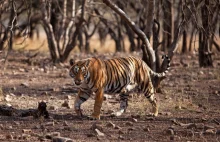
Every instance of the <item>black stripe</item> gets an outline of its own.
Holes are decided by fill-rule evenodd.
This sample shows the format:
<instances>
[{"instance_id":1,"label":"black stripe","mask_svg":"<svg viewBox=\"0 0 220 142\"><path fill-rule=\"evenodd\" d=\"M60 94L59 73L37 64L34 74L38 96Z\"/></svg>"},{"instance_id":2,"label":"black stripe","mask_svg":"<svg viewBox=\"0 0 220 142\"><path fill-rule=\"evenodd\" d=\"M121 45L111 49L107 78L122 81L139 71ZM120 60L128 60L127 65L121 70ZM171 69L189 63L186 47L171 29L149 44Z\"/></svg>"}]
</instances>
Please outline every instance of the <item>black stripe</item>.
<instances>
[{"instance_id":1,"label":"black stripe","mask_svg":"<svg viewBox=\"0 0 220 142\"><path fill-rule=\"evenodd\" d=\"M87 99L83 97L80 97L78 98L84 102L87 100Z\"/></svg>"}]
</instances>

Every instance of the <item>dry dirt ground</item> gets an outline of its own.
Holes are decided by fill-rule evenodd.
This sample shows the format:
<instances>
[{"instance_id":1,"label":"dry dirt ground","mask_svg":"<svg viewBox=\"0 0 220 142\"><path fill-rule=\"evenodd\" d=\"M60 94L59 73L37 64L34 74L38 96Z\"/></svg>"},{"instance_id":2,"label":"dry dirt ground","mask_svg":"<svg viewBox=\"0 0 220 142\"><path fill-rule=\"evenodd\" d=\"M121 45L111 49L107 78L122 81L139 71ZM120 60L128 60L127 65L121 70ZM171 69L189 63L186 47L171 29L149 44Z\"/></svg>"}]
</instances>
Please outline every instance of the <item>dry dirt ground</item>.
<instances>
[{"instance_id":1,"label":"dry dirt ground","mask_svg":"<svg viewBox=\"0 0 220 142\"><path fill-rule=\"evenodd\" d=\"M176 55L172 62L170 71L165 79L162 83L162 93L158 93L157 96L160 103L160 111L159 116L155 118L147 115L150 111L151 106L147 100L141 95L134 94L130 96L128 111L120 117L111 117L109 114L119 108L118 95L112 96L107 95L103 105L102 117L100 121L90 120L86 118L78 118L74 112L73 107L74 100L77 93L73 86L71 86L72 81L68 74L68 63L61 64L54 66L50 61L48 55L41 55L33 56L33 53L13 51L9 54L6 66L3 65L5 52L0 53L0 101L0 108L13 110L13 113L6 113L0 110L0 141L50 141L57 138L70 139L74 141L220 141L220 55L214 55L214 68L200 68L197 60L199 55ZM43 117L37 118L32 116L22 117L16 112L25 111L32 109L36 109L40 101L46 101L50 119L44 119ZM93 109L94 97L93 97L83 104L84 115L90 115ZM84 55L74 54L72 57L79 59L94 55ZM121 54L112 55L95 55L102 58L106 58L112 56L118 56ZM141 56L137 52L134 56Z\"/></svg>"}]
</instances>

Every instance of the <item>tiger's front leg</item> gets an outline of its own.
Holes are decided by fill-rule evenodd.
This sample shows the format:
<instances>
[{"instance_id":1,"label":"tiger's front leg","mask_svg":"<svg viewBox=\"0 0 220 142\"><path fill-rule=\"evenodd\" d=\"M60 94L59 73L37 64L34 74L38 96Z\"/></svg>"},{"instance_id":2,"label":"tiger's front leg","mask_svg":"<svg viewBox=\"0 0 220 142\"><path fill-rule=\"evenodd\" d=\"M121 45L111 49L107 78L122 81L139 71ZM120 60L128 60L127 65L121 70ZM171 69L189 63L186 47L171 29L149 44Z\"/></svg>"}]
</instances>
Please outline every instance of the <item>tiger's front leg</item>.
<instances>
[{"instance_id":1,"label":"tiger's front leg","mask_svg":"<svg viewBox=\"0 0 220 142\"><path fill-rule=\"evenodd\" d=\"M83 116L81 106L82 102L83 103L87 100L89 100L87 99L91 96L89 94L80 90L79 91L74 103L74 108L77 115L81 117Z\"/></svg>"},{"instance_id":2,"label":"tiger's front leg","mask_svg":"<svg viewBox=\"0 0 220 142\"><path fill-rule=\"evenodd\" d=\"M101 109L103 101L104 96L104 92L103 89L98 89L96 93L95 100L94 108L94 112L93 112L91 117L93 118L91 119L98 119L99 121L100 117Z\"/></svg>"}]
</instances>

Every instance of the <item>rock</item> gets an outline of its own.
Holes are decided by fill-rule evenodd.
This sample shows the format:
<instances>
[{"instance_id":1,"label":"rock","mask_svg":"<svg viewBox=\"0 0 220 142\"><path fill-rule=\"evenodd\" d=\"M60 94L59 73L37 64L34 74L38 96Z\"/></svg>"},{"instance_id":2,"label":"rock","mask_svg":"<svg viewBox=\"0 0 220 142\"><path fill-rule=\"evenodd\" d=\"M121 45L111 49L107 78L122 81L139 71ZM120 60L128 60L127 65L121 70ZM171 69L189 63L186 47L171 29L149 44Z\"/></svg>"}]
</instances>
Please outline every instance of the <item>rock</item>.
<instances>
[{"instance_id":1,"label":"rock","mask_svg":"<svg viewBox=\"0 0 220 142\"><path fill-rule=\"evenodd\" d=\"M22 133L29 133L33 131L30 129L24 129L23 128Z\"/></svg>"},{"instance_id":2,"label":"rock","mask_svg":"<svg viewBox=\"0 0 220 142\"><path fill-rule=\"evenodd\" d=\"M105 136L105 134L100 131L101 130L95 129L95 131L98 137L99 136L100 137L101 136Z\"/></svg>"},{"instance_id":3,"label":"rock","mask_svg":"<svg viewBox=\"0 0 220 142\"><path fill-rule=\"evenodd\" d=\"M115 128L116 125L111 122L108 122L106 125L106 127L110 127Z\"/></svg>"},{"instance_id":4,"label":"rock","mask_svg":"<svg viewBox=\"0 0 220 142\"><path fill-rule=\"evenodd\" d=\"M69 101L67 100L66 99L62 105L62 107L65 107L69 109L71 108L69 104Z\"/></svg>"},{"instance_id":5,"label":"rock","mask_svg":"<svg viewBox=\"0 0 220 142\"><path fill-rule=\"evenodd\" d=\"M133 123L131 122L126 122L125 125L128 126L133 126Z\"/></svg>"},{"instance_id":6,"label":"rock","mask_svg":"<svg viewBox=\"0 0 220 142\"><path fill-rule=\"evenodd\" d=\"M10 102L12 99L13 98L9 95L6 95L5 97L5 101Z\"/></svg>"},{"instance_id":7,"label":"rock","mask_svg":"<svg viewBox=\"0 0 220 142\"><path fill-rule=\"evenodd\" d=\"M73 142L73 140L69 138L63 137L56 136L58 137L53 137L52 140L52 142Z\"/></svg>"},{"instance_id":8,"label":"rock","mask_svg":"<svg viewBox=\"0 0 220 142\"><path fill-rule=\"evenodd\" d=\"M29 86L29 84L25 82L20 84L22 85L21 86L25 87L26 88L30 87Z\"/></svg>"}]
</instances>

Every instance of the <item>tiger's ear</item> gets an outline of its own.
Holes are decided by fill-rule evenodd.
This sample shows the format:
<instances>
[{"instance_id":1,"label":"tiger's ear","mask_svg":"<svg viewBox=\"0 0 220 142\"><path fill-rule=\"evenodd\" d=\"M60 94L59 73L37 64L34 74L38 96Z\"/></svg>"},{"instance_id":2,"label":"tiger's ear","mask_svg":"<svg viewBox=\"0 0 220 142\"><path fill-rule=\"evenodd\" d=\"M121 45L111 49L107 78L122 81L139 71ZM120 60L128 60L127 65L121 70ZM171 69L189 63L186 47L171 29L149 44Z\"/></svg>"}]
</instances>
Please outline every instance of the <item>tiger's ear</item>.
<instances>
[{"instance_id":1,"label":"tiger's ear","mask_svg":"<svg viewBox=\"0 0 220 142\"><path fill-rule=\"evenodd\" d=\"M90 62L90 60L87 60L85 63L85 65L87 68Z\"/></svg>"},{"instance_id":2,"label":"tiger's ear","mask_svg":"<svg viewBox=\"0 0 220 142\"><path fill-rule=\"evenodd\" d=\"M74 59L70 59L69 63L70 63L71 66L73 66L75 62L75 60Z\"/></svg>"}]
</instances>

